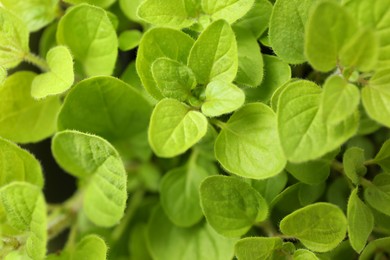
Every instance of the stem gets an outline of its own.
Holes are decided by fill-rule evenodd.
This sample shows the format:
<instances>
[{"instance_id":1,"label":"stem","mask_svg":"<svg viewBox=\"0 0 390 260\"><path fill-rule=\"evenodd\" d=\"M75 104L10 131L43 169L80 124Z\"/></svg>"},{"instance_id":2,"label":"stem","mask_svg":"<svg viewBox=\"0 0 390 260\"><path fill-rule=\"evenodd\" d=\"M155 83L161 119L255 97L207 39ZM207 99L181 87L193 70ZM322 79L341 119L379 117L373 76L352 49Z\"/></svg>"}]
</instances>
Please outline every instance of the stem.
<instances>
[{"instance_id":1,"label":"stem","mask_svg":"<svg viewBox=\"0 0 390 260\"><path fill-rule=\"evenodd\" d=\"M280 235L278 231L277 231L272 223L268 218L267 220L266 220L258 225L264 232L269 237L273 237L278 236Z\"/></svg>"},{"instance_id":2,"label":"stem","mask_svg":"<svg viewBox=\"0 0 390 260\"><path fill-rule=\"evenodd\" d=\"M361 178L360 183L363 187L368 188L366 187L374 186L374 184L370 181L364 178Z\"/></svg>"},{"instance_id":3,"label":"stem","mask_svg":"<svg viewBox=\"0 0 390 260\"><path fill-rule=\"evenodd\" d=\"M226 127L226 123L223 122L219 120L211 118L212 119L209 119L211 124L216 125L214 126L218 126L217 127L222 129Z\"/></svg>"},{"instance_id":4,"label":"stem","mask_svg":"<svg viewBox=\"0 0 390 260\"><path fill-rule=\"evenodd\" d=\"M30 52L24 56L24 60L29 63L34 65L40 69L41 71L46 72L50 70L49 66L46 61L42 58Z\"/></svg>"},{"instance_id":5,"label":"stem","mask_svg":"<svg viewBox=\"0 0 390 260\"><path fill-rule=\"evenodd\" d=\"M365 167L366 166L371 165L377 164L376 163L375 159L371 159L364 162Z\"/></svg>"}]
</instances>

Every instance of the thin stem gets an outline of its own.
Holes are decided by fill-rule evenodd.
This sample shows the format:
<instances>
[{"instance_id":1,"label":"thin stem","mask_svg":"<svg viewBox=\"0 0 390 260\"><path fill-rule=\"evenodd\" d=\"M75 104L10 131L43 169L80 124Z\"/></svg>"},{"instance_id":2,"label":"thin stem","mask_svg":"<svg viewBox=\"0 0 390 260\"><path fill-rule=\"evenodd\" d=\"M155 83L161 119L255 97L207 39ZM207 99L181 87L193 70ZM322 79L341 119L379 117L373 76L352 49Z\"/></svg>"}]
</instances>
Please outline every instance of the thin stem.
<instances>
[{"instance_id":1,"label":"thin stem","mask_svg":"<svg viewBox=\"0 0 390 260\"><path fill-rule=\"evenodd\" d=\"M258 224L259 227L263 230L265 234L269 237L279 236L280 235L278 231L277 231L272 223L268 218L267 220L263 222Z\"/></svg>"},{"instance_id":2,"label":"thin stem","mask_svg":"<svg viewBox=\"0 0 390 260\"><path fill-rule=\"evenodd\" d=\"M46 72L50 70L49 66L46 61L42 58L30 52L24 56L24 60L29 63L34 65L38 67L41 71Z\"/></svg>"},{"instance_id":3,"label":"thin stem","mask_svg":"<svg viewBox=\"0 0 390 260\"><path fill-rule=\"evenodd\" d=\"M372 186L374 186L374 184L368 180L364 178L361 178L360 180L360 184L364 187L366 188Z\"/></svg>"},{"instance_id":4,"label":"thin stem","mask_svg":"<svg viewBox=\"0 0 390 260\"><path fill-rule=\"evenodd\" d=\"M208 120L210 121L210 123L222 129L226 127L226 123L223 122L219 120L212 118Z\"/></svg>"},{"instance_id":5,"label":"thin stem","mask_svg":"<svg viewBox=\"0 0 390 260\"><path fill-rule=\"evenodd\" d=\"M375 159L371 159L364 162L365 167L366 166L376 164L376 163Z\"/></svg>"}]
</instances>

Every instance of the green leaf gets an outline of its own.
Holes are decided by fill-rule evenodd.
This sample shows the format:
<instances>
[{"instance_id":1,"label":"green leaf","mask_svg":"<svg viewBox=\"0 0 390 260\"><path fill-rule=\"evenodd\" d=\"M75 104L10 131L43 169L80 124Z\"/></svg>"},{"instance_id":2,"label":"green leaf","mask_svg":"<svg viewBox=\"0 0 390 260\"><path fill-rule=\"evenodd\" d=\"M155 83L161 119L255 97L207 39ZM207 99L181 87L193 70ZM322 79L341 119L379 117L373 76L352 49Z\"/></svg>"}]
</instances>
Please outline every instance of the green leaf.
<instances>
[{"instance_id":1,"label":"green leaf","mask_svg":"<svg viewBox=\"0 0 390 260\"><path fill-rule=\"evenodd\" d=\"M235 85L231 83L226 82L219 80L214 80L207 85L205 94L206 98L201 108L203 114L209 117L219 116L223 114L231 113L239 108L244 104L245 100L245 93L239 88Z\"/></svg>"},{"instance_id":2,"label":"green leaf","mask_svg":"<svg viewBox=\"0 0 390 260\"><path fill-rule=\"evenodd\" d=\"M163 96L168 98L172 98L176 99L180 101L186 101L191 94L191 89L195 88L197 83L194 75L192 71L185 65L177 61L167 58L157 58L153 63L151 69L153 77L155 81Z\"/></svg>"},{"instance_id":3,"label":"green leaf","mask_svg":"<svg viewBox=\"0 0 390 260\"><path fill-rule=\"evenodd\" d=\"M357 109L360 101L360 93L358 88L353 84L347 83L349 82L337 75L333 75L326 80L324 84L322 94L320 107L321 107L324 120L327 124L337 124L345 120L347 117L352 115Z\"/></svg>"},{"instance_id":4,"label":"green leaf","mask_svg":"<svg viewBox=\"0 0 390 260\"><path fill-rule=\"evenodd\" d=\"M380 257L383 253L387 254L390 253L390 237L383 237L385 238L380 238L370 242L365 248L361 254L359 258L359 260L366 260L377 259L375 256L379 256L378 259L381 259Z\"/></svg>"},{"instance_id":5,"label":"green leaf","mask_svg":"<svg viewBox=\"0 0 390 260\"><path fill-rule=\"evenodd\" d=\"M23 182L14 182L0 188L0 208L4 209L5 217L5 223L0 223L0 226L8 225L18 231L17 235L4 233L1 235L14 236L16 240L18 235L26 236L24 244L18 246L24 247L28 256L34 260L44 259L46 252L47 233L46 208L44 197L39 188L33 185Z\"/></svg>"},{"instance_id":6,"label":"green leaf","mask_svg":"<svg viewBox=\"0 0 390 260\"><path fill-rule=\"evenodd\" d=\"M319 184L325 181L328 177L330 173L330 162L321 158L317 160L308 161L301 163L291 163L289 162L286 166L286 170L293 176L298 180L305 184L314 185Z\"/></svg>"},{"instance_id":7,"label":"green leaf","mask_svg":"<svg viewBox=\"0 0 390 260\"><path fill-rule=\"evenodd\" d=\"M374 227L374 219L373 215L371 211L360 199L357 193L359 188L355 188L352 192L348 202L348 209L347 213L348 221L348 233L350 242L352 246L357 253L361 252L365 246L368 238L372 231Z\"/></svg>"},{"instance_id":8,"label":"green leaf","mask_svg":"<svg viewBox=\"0 0 390 260\"><path fill-rule=\"evenodd\" d=\"M365 160L364 151L363 149L356 147L352 147L347 150L346 151L343 156L343 163L344 171L347 177L351 180L353 184L358 185L360 180L361 176L364 176L367 171L366 167L364 165Z\"/></svg>"},{"instance_id":9,"label":"green leaf","mask_svg":"<svg viewBox=\"0 0 390 260\"><path fill-rule=\"evenodd\" d=\"M50 97L43 100L36 100L31 97L31 85L36 74L31 72L25 72L17 72L8 77L0 87L0 136L15 142L21 143L38 142L48 137L54 133L57 115L60 108L60 100L56 97Z\"/></svg>"},{"instance_id":10,"label":"green leaf","mask_svg":"<svg viewBox=\"0 0 390 260\"><path fill-rule=\"evenodd\" d=\"M142 2L137 11L139 17L149 23L159 26L165 26L174 28L179 29L191 26L195 21L195 19L191 17L187 10L186 1L180 0L172 0L168 1L160 0L147 0Z\"/></svg>"},{"instance_id":11,"label":"green leaf","mask_svg":"<svg viewBox=\"0 0 390 260\"><path fill-rule=\"evenodd\" d=\"M284 218L283 219L280 224L280 229L283 234L296 237L301 241L304 246L313 251L320 252L326 252L335 248L345 237L347 229L347 220L342 210L333 204L321 202L319 203L315 203L295 211Z\"/></svg>"},{"instance_id":12,"label":"green leaf","mask_svg":"<svg viewBox=\"0 0 390 260\"><path fill-rule=\"evenodd\" d=\"M281 192L282 192L286 185L288 180L288 176L287 175L284 171L279 174L273 177L263 180L252 180L251 184L252 184L253 189L254 188L265 198L268 203L268 204Z\"/></svg>"},{"instance_id":13,"label":"green leaf","mask_svg":"<svg viewBox=\"0 0 390 260\"><path fill-rule=\"evenodd\" d=\"M133 49L137 47L139 44L142 37L142 33L140 31L136 30L128 30L122 32L119 37L118 40L119 49L123 51L128 51Z\"/></svg>"},{"instance_id":14,"label":"green leaf","mask_svg":"<svg viewBox=\"0 0 390 260\"><path fill-rule=\"evenodd\" d=\"M166 174L163 178L160 185L160 195L161 205L169 219L177 226L184 227L189 227L195 224L201 220L204 215L200 206L200 202L199 187L201 182L209 175L207 171L195 162L197 158L196 152L190 158L186 165L182 167L173 169Z\"/></svg>"},{"instance_id":15,"label":"green leaf","mask_svg":"<svg viewBox=\"0 0 390 260\"><path fill-rule=\"evenodd\" d=\"M58 127L60 130L69 129L73 129L98 135L106 139L116 146L120 151L125 150L128 156L134 155L143 158L150 153L147 141L147 130L152 109L151 105L141 96L139 92L123 82L113 77L100 76L84 80L75 85L68 94L58 117Z\"/></svg>"},{"instance_id":16,"label":"green leaf","mask_svg":"<svg viewBox=\"0 0 390 260\"><path fill-rule=\"evenodd\" d=\"M377 175L376 175L372 182L373 185L368 186L365 190L364 195L365 201L371 206L375 209L389 216L390 216L390 174L382 173Z\"/></svg>"},{"instance_id":17,"label":"green leaf","mask_svg":"<svg viewBox=\"0 0 390 260\"><path fill-rule=\"evenodd\" d=\"M0 66L0 85L2 85L5 80L6 79L8 75L7 71L4 67Z\"/></svg>"},{"instance_id":18,"label":"green leaf","mask_svg":"<svg viewBox=\"0 0 390 260\"><path fill-rule=\"evenodd\" d=\"M353 18L349 14L340 4L335 1L323 1L317 4L308 19L305 32L305 54L309 62L315 70L326 72L331 70L336 67L340 53L345 45L349 43L351 39L357 31L357 25Z\"/></svg>"},{"instance_id":19,"label":"green leaf","mask_svg":"<svg viewBox=\"0 0 390 260\"><path fill-rule=\"evenodd\" d=\"M269 33L270 41L274 52L283 60L288 63L297 64L305 62L306 58L304 54L304 36L306 20L308 19L310 9L313 4L314 0L277 0L274 6L270 20Z\"/></svg>"},{"instance_id":20,"label":"green leaf","mask_svg":"<svg viewBox=\"0 0 390 260\"><path fill-rule=\"evenodd\" d=\"M277 132L276 118L275 114L270 108L263 104L259 103L253 103L245 106L233 114L227 122L221 125L222 129L216 140L215 147L215 154L217 159L226 170L243 177L257 179L265 179L276 175L281 172L287 162L282 151Z\"/></svg>"},{"instance_id":21,"label":"green leaf","mask_svg":"<svg viewBox=\"0 0 390 260\"><path fill-rule=\"evenodd\" d=\"M148 244L151 254L155 260L170 260L175 259L198 260L221 260L232 259L234 246L236 239L226 238L217 233L204 221L189 228L184 228L178 227L171 223L160 206L158 207L152 215L148 225L146 236L147 236Z\"/></svg>"},{"instance_id":22,"label":"green leaf","mask_svg":"<svg viewBox=\"0 0 390 260\"><path fill-rule=\"evenodd\" d=\"M137 14L138 7L139 7L142 2L144 2L144 0L119 0L119 3L121 11L125 14L126 17L132 21L140 22L141 20Z\"/></svg>"},{"instance_id":23,"label":"green leaf","mask_svg":"<svg viewBox=\"0 0 390 260\"><path fill-rule=\"evenodd\" d=\"M1 7L0 8L0 65L6 69L16 67L24 58L29 52L29 32L26 24L15 15Z\"/></svg>"},{"instance_id":24,"label":"green leaf","mask_svg":"<svg viewBox=\"0 0 390 260\"><path fill-rule=\"evenodd\" d=\"M50 49L55 47L56 46L57 46L56 36L57 28L58 23L52 23L52 24L48 26L44 29L41 37L39 41L39 55L42 57L46 57L47 54Z\"/></svg>"},{"instance_id":25,"label":"green leaf","mask_svg":"<svg viewBox=\"0 0 390 260\"><path fill-rule=\"evenodd\" d=\"M28 26L28 30L31 32L37 31L50 23L56 17L58 9L58 0L0 0L1 4L8 10L16 15Z\"/></svg>"},{"instance_id":26,"label":"green leaf","mask_svg":"<svg viewBox=\"0 0 390 260\"><path fill-rule=\"evenodd\" d=\"M383 170L387 172L390 172L390 139L383 143L383 144L380 150L376 155L374 159L374 162L380 165Z\"/></svg>"},{"instance_id":27,"label":"green leaf","mask_svg":"<svg viewBox=\"0 0 390 260\"><path fill-rule=\"evenodd\" d=\"M200 186L200 195L202 208L208 223L219 233L228 237L239 237L243 235L257 222L264 221L268 215L268 205L264 198L253 188L247 183L237 178L224 176L212 176L205 179Z\"/></svg>"},{"instance_id":28,"label":"green leaf","mask_svg":"<svg viewBox=\"0 0 390 260\"><path fill-rule=\"evenodd\" d=\"M325 190L326 186L324 182L322 182L322 183L314 185L309 185L304 183L300 183L298 194L298 198L300 203L302 206L306 206L315 202L320 199Z\"/></svg>"},{"instance_id":29,"label":"green leaf","mask_svg":"<svg viewBox=\"0 0 390 260\"><path fill-rule=\"evenodd\" d=\"M199 36L192 48L188 60L188 65L194 73L199 84L206 84L213 80L222 80L228 82L233 81L236 76L238 67L237 48L234 32L227 22L223 20L218 20L208 26Z\"/></svg>"},{"instance_id":30,"label":"green leaf","mask_svg":"<svg viewBox=\"0 0 390 260\"><path fill-rule=\"evenodd\" d=\"M390 73L390 69L385 69L383 70L378 70L372 77L369 81L368 85L363 88L361 93L362 97L362 101L365 109L369 117L382 124L390 128L390 89L389 85Z\"/></svg>"},{"instance_id":31,"label":"green leaf","mask_svg":"<svg viewBox=\"0 0 390 260\"><path fill-rule=\"evenodd\" d=\"M84 184L83 210L90 220L98 226L108 227L116 225L122 217L126 206L127 193L126 189L127 175L120 157L116 150L106 141L100 137L75 131L63 131L56 134L52 141L52 152L57 163L66 171L82 180Z\"/></svg>"},{"instance_id":32,"label":"green leaf","mask_svg":"<svg viewBox=\"0 0 390 260\"><path fill-rule=\"evenodd\" d=\"M50 71L35 77L32 83L31 90L31 94L34 98L38 99L47 97L47 96L60 94L68 90L72 85L74 81L73 62L72 55L66 47L62 46L58 46L51 49L47 54L47 62L50 68Z\"/></svg>"},{"instance_id":33,"label":"green leaf","mask_svg":"<svg viewBox=\"0 0 390 260\"><path fill-rule=\"evenodd\" d=\"M302 249L298 249L298 250L294 252L293 259L296 260L318 260L319 258L312 252L308 250Z\"/></svg>"},{"instance_id":34,"label":"green leaf","mask_svg":"<svg viewBox=\"0 0 390 260\"><path fill-rule=\"evenodd\" d=\"M163 97L153 77L151 69L150 69L155 60L164 57L177 61L183 64L187 64L187 58L194 41L190 36L180 31L167 28L153 28L144 34L139 46L137 54L136 63L137 72L146 90L156 99L162 99Z\"/></svg>"},{"instance_id":35,"label":"green leaf","mask_svg":"<svg viewBox=\"0 0 390 260\"><path fill-rule=\"evenodd\" d=\"M76 5L84 3L86 3L97 6L104 8L106 8L113 4L116 0L64 0L64 2L70 3Z\"/></svg>"},{"instance_id":36,"label":"green leaf","mask_svg":"<svg viewBox=\"0 0 390 260\"><path fill-rule=\"evenodd\" d=\"M212 17L213 20L224 19L230 24L234 22L244 16L252 7L255 1L253 0L201 0L201 6L204 12Z\"/></svg>"},{"instance_id":37,"label":"green leaf","mask_svg":"<svg viewBox=\"0 0 390 260\"><path fill-rule=\"evenodd\" d=\"M275 250L276 251L282 248L282 239L277 237L249 237L241 239L236 243L235 248L235 253L238 259L239 260L255 260L274 259Z\"/></svg>"},{"instance_id":38,"label":"green leaf","mask_svg":"<svg viewBox=\"0 0 390 260\"><path fill-rule=\"evenodd\" d=\"M279 95L277 112L279 133L282 146L285 154L288 160L295 163L303 162L319 158L326 153L334 150L355 134L358 126L358 114L354 113L343 121L336 125L332 125L326 124L323 120L322 110L320 109L321 89L313 82L301 80L297 80L287 84Z\"/></svg>"},{"instance_id":39,"label":"green leaf","mask_svg":"<svg viewBox=\"0 0 390 260\"><path fill-rule=\"evenodd\" d=\"M15 144L0 137L0 187L1 187L14 181L22 181L30 183L42 188L44 183L42 169L40 164L36 158L31 154L25 150L21 148Z\"/></svg>"},{"instance_id":40,"label":"green leaf","mask_svg":"<svg viewBox=\"0 0 390 260\"><path fill-rule=\"evenodd\" d=\"M263 61L259 44L257 43L257 39L251 34L249 30L243 28L239 28L235 27L234 30L236 37L238 52L238 68L237 75L234 82L250 87L257 87L261 82L263 78Z\"/></svg>"},{"instance_id":41,"label":"green leaf","mask_svg":"<svg viewBox=\"0 0 390 260\"><path fill-rule=\"evenodd\" d=\"M193 110L185 104L173 99L162 99L156 106L153 111L150 122L149 131L149 143L155 153L160 157L173 157L182 153L183 153L196 143L206 134L207 128L207 118L199 112Z\"/></svg>"},{"instance_id":42,"label":"green leaf","mask_svg":"<svg viewBox=\"0 0 390 260\"><path fill-rule=\"evenodd\" d=\"M118 42L115 30L107 15L106 11L98 7L85 4L81 4L68 9L65 15L59 21L57 33L57 40L60 44L67 45L70 49L76 61L80 62L84 72L87 76L106 75L111 75L116 63L118 48ZM79 39L82 34L82 41Z\"/></svg>"}]
</instances>

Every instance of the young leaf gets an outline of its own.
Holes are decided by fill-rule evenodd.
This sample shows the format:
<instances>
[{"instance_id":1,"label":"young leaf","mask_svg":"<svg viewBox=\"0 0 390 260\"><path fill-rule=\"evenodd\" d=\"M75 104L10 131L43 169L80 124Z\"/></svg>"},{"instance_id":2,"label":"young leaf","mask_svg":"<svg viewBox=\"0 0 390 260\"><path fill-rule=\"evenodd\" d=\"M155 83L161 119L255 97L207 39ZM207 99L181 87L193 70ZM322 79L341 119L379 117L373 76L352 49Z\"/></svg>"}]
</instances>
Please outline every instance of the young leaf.
<instances>
[{"instance_id":1,"label":"young leaf","mask_svg":"<svg viewBox=\"0 0 390 260\"><path fill-rule=\"evenodd\" d=\"M167 28L153 28L144 34L139 46L137 54L136 65L137 72L146 90L156 99L162 99L163 96L154 79L150 68L155 60L164 57L177 61L183 64L187 64L187 58L194 41L190 36L180 31Z\"/></svg>"},{"instance_id":2,"label":"young leaf","mask_svg":"<svg viewBox=\"0 0 390 260\"><path fill-rule=\"evenodd\" d=\"M112 24L107 15L106 11L98 7L85 4L81 4L68 9L65 15L59 21L57 33L57 40L60 44L67 45L70 49L76 61L80 62L84 71L87 76L104 75L111 75L113 71L117 57L118 42L116 33ZM82 42L79 37L80 35L84 36Z\"/></svg>"},{"instance_id":3,"label":"young leaf","mask_svg":"<svg viewBox=\"0 0 390 260\"><path fill-rule=\"evenodd\" d=\"M209 117L219 116L223 114L231 113L239 108L244 104L245 100L245 95L243 91L235 85L231 83L226 82L219 80L214 80L207 85L205 94L206 98L201 108L203 114Z\"/></svg>"},{"instance_id":4,"label":"young leaf","mask_svg":"<svg viewBox=\"0 0 390 260\"><path fill-rule=\"evenodd\" d=\"M14 181L22 181L30 183L42 188L44 183L42 169L40 164L36 158L31 154L25 150L14 144L0 137L0 187L1 187Z\"/></svg>"},{"instance_id":5,"label":"young leaf","mask_svg":"<svg viewBox=\"0 0 390 260\"><path fill-rule=\"evenodd\" d=\"M177 61L167 58L157 58L153 63L151 69L153 77L155 81L163 96L168 98L172 98L176 99L180 101L185 101L191 94L191 89L195 88L196 84L196 80L194 75L192 71L185 65Z\"/></svg>"},{"instance_id":6,"label":"young leaf","mask_svg":"<svg viewBox=\"0 0 390 260\"><path fill-rule=\"evenodd\" d=\"M347 213L348 221L348 233L350 242L352 246L357 253L360 253L364 248L368 238L372 231L374 226L374 219L373 215L371 211L360 199L357 193L359 188L355 188L352 192L348 202L348 209Z\"/></svg>"},{"instance_id":7,"label":"young leaf","mask_svg":"<svg viewBox=\"0 0 390 260\"><path fill-rule=\"evenodd\" d=\"M31 90L31 95L37 99L44 98L50 95L55 95L63 93L71 87L74 81L73 62L72 55L66 47L62 46L58 46L51 49L47 54L47 62L50 68L50 71L35 77L32 83Z\"/></svg>"},{"instance_id":8,"label":"young leaf","mask_svg":"<svg viewBox=\"0 0 390 260\"><path fill-rule=\"evenodd\" d=\"M314 0L277 0L274 6L270 20L269 31L270 42L275 53L283 60L289 63L296 64L302 63L306 61L306 57L304 55L304 41L305 23L308 18L310 9L313 4Z\"/></svg>"},{"instance_id":9,"label":"young leaf","mask_svg":"<svg viewBox=\"0 0 390 260\"><path fill-rule=\"evenodd\" d=\"M83 208L85 213L91 221L97 225L105 227L109 227L117 224L122 217L126 206L127 193L126 189L127 175L120 157L116 150L106 141L100 137L75 131L63 131L56 134L52 141L52 152L58 164L65 170L76 177L80 178L85 184L85 188L83 202Z\"/></svg>"},{"instance_id":10,"label":"young leaf","mask_svg":"<svg viewBox=\"0 0 390 260\"><path fill-rule=\"evenodd\" d=\"M8 225L18 231L17 235L27 236L26 240L24 245L18 245L25 247L27 256L33 259L44 259L46 252L47 233L46 229L47 225L46 216L46 207L43 195L38 187L24 182L14 182L0 188L0 208L5 212L5 218L2 216L1 220L6 222L4 223L0 222L0 226L4 225ZM6 231L1 234L13 237L16 233L7 234ZM26 257L23 252L24 258Z\"/></svg>"},{"instance_id":11,"label":"young leaf","mask_svg":"<svg viewBox=\"0 0 390 260\"><path fill-rule=\"evenodd\" d=\"M273 259L275 251L282 248L282 239L277 237L250 237L241 239L236 243L235 248L235 253L238 259L239 260L269 259Z\"/></svg>"},{"instance_id":12,"label":"young leaf","mask_svg":"<svg viewBox=\"0 0 390 260\"><path fill-rule=\"evenodd\" d=\"M0 136L19 143L38 142L48 137L54 133L57 115L60 108L60 100L56 97L50 97L43 100L36 100L31 97L31 85L36 74L31 72L16 72L7 78L4 83L0 87Z\"/></svg>"},{"instance_id":13,"label":"young leaf","mask_svg":"<svg viewBox=\"0 0 390 260\"><path fill-rule=\"evenodd\" d=\"M259 103L253 103L245 106L233 114L228 121L228 122L222 125L222 129L215 142L215 155L217 159L226 170L243 177L257 179L265 179L277 175L285 166L286 160L281 148L280 142L277 133L276 117L274 112L270 108L263 104Z\"/></svg>"},{"instance_id":14,"label":"young leaf","mask_svg":"<svg viewBox=\"0 0 390 260\"><path fill-rule=\"evenodd\" d=\"M115 145L120 150L125 148L128 156L134 155L142 158L147 157L150 152L147 141L147 130L152 109L151 105L134 88L115 78L106 76L99 76L83 80L74 86L67 96L58 117L58 127L60 130L69 129L73 129L98 135L106 139ZM134 151L129 153L129 149Z\"/></svg>"},{"instance_id":15,"label":"young leaf","mask_svg":"<svg viewBox=\"0 0 390 260\"><path fill-rule=\"evenodd\" d=\"M323 89L320 106L322 110L323 117L326 123L332 125L337 124L341 122L351 115L357 110L359 103L360 99L360 95L359 90L355 85L349 83L344 79L338 75L334 75L326 79L324 84Z\"/></svg>"},{"instance_id":16,"label":"young leaf","mask_svg":"<svg viewBox=\"0 0 390 260\"><path fill-rule=\"evenodd\" d=\"M15 14L27 25L29 31L32 32L37 31L42 28L49 24L56 16L58 9L58 0L1 0L1 4L8 10Z\"/></svg>"},{"instance_id":17,"label":"young leaf","mask_svg":"<svg viewBox=\"0 0 390 260\"><path fill-rule=\"evenodd\" d=\"M365 109L367 113L371 118L380 123L390 128L390 89L389 85L390 73L390 69L385 69L383 70L378 70L372 77L369 81L369 84L362 89L362 101Z\"/></svg>"},{"instance_id":18,"label":"young leaf","mask_svg":"<svg viewBox=\"0 0 390 260\"><path fill-rule=\"evenodd\" d=\"M72 252L73 259L89 259L87 258L98 260L105 260L106 258L107 253L108 249L103 239L95 235L89 235L84 237L81 241L77 243L76 247L73 253Z\"/></svg>"},{"instance_id":19,"label":"young leaf","mask_svg":"<svg viewBox=\"0 0 390 260\"><path fill-rule=\"evenodd\" d=\"M375 209L389 216L390 216L390 174L383 173L375 176L373 180L373 185L366 188L364 193L364 197L367 203Z\"/></svg>"},{"instance_id":20,"label":"young leaf","mask_svg":"<svg viewBox=\"0 0 390 260\"><path fill-rule=\"evenodd\" d=\"M374 259L376 258L374 257L379 255L378 260L382 253L390 253L390 237L383 237L385 238L380 238L370 242L365 248L361 254L359 258L359 260L369 260Z\"/></svg>"},{"instance_id":21,"label":"young leaf","mask_svg":"<svg viewBox=\"0 0 390 260\"><path fill-rule=\"evenodd\" d=\"M208 223L219 233L225 236L232 237L239 237L245 234L256 222L260 222L266 219L268 215L268 206L265 200L256 190L246 183L237 178L224 176L212 176L205 179L200 186L200 195L202 208Z\"/></svg>"},{"instance_id":22,"label":"young leaf","mask_svg":"<svg viewBox=\"0 0 390 260\"><path fill-rule=\"evenodd\" d=\"M294 252L293 259L296 260L319 260L319 258L312 252L308 250L302 249L298 249L298 250Z\"/></svg>"},{"instance_id":23,"label":"young leaf","mask_svg":"<svg viewBox=\"0 0 390 260\"><path fill-rule=\"evenodd\" d=\"M356 147L351 147L344 153L343 157L343 161L344 171L347 177L356 185L358 185L360 180L361 176L364 176L367 170L365 166L364 165L365 160L364 151L363 149Z\"/></svg>"},{"instance_id":24,"label":"young leaf","mask_svg":"<svg viewBox=\"0 0 390 260\"><path fill-rule=\"evenodd\" d=\"M236 239L226 238L217 233L204 221L189 228L180 228L171 223L160 206L158 207L151 216L146 233L148 244L151 254L155 260L170 260L175 259L198 260L221 260L232 259L234 253L233 250Z\"/></svg>"},{"instance_id":25,"label":"young leaf","mask_svg":"<svg viewBox=\"0 0 390 260\"><path fill-rule=\"evenodd\" d=\"M383 143L383 144L380 150L377 154L374 159L375 163L379 164L384 171L389 172L390 172L390 139Z\"/></svg>"},{"instance_id":26,"label":"young leaf","mask_svg":"<svg viewBox=\"0 0 390 260\"><path fill-rule=\"evenodd\" d=\"M280 224L280 229L283 234L296 237L301 241L304 246L313 251L320 252L326 252L335 248L345 237L347 229L347 220L342 210L333 204L320 202L321 203L315 203L295 211L284 218L283 219Z\"/></svg>"},{"instance_id":27,"label":"young leaf","mask_svg":"<svg viewBox=\"0 0 390 260\"><path fill-rule=\"evenodd\" d=\"M207 118L199 112L193 110L184 104L174 99L162 99L156 106L153 111L150 122L149 131L149 143L154 152L160 157L172 157L183 153L196 143L206 134L207 128Z\"/></svg>"},{"instance_id":28,"label":"young leaf","mask_svg":"<svg viewBox=\"0 0 390 260\"><path fill-rule=\"evenodd\" d=\"M224 19L230 24L234 22L244 16L252 7L255 1L253 0L222 0L224 1L218 0L201 0L201 6L203 11L207 14L211 16L213 20Z\"/></svg>"},{"instance_id":29,"label":"young leaf","mask_svg":"<svg viewBox=\"0 0 390 260\"><path fill-rule=\"evenodd\" d=\"M84 3L86 3L97 6L104 8L106 8L113 4L116 0L64 0L64 2L70 3L76 5Z\"/></svg>"},{"instance_id":30,"label":"young leaf","mask_svg":"<svg viewBox=\"0 0 390 260\"><path fill-rule=\"evenodd\" d=\"M236 76L238 67L237 48L234 32L228 23L223 20L218 20L208 26L201 34L192 48L188 60L188 65L194 73L199 84L206 84L213 80L222 80L228 82L233 81Z\"/></svg>"},{"instance_id":31,"label":"young leaf","mask_svg":"<svg viewBox=\"0 0 390 260\"><path fill-rule=\"evenodd\" d=\"M125 14L126 17L132 21L139 22L141 22L141 20L137 13L138 8L143 1L144 3L144 0L119 0L119 3L121 11Z\"/></svg>"},{"instance_id":32,"label":"young leaf","mask_svg":"<svg viewBox=\"0 0 390 260\"><path fill-rule=\"evenodd\" d=\"M133 49L137 47L139 44L142 37L142 33L140 31L136 30L128 30L121 33L118 39L119 49L123 51L128 51Z\"/></svg>"},{"instance_id":33,"label":"young leaf","mask_svg":"<svg viewBox=\"0 0 390 260\"><path fill-rule=\"evenodd\" d=\"M29 52L29 33L26 24L15 15L1 7L0 8L0 65L6 69L16 67L25 57Z\"/></svg>"},{"instance_id":34,"label":"young leaf","mask_svg":"<svg viewBox=\"0 0 390 260\"><path fill-rule=\"evenodd\" d=\"M317 70L325 72L332 70L336 66L341 50L351 39L357 30L357 24L345 9L338 3L334 1L323 1L316 5L309 18L308 19L305 32L305 54L310 64Z\"/></svg>"}]
</instances>

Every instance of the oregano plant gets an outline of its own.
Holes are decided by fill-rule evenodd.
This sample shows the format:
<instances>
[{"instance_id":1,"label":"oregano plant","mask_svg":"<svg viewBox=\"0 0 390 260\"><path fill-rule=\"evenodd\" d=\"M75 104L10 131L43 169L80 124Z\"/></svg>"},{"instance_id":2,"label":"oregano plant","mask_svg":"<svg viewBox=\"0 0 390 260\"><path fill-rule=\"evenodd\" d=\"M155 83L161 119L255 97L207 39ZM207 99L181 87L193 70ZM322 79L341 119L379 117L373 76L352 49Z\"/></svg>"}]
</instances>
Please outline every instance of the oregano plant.
<instances>
[{"instance_id":1,"label":"oregano plant","mask_svg":"<svg viewBox=\"0 0 390 260\"><path fill-rule=\"evenodd\" d=\"M219 260L294 259L299 260L390 259L390 0L11 0L0 0L0 259L97 260Z\"/></svg>"}]
</instances>

